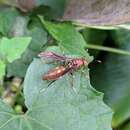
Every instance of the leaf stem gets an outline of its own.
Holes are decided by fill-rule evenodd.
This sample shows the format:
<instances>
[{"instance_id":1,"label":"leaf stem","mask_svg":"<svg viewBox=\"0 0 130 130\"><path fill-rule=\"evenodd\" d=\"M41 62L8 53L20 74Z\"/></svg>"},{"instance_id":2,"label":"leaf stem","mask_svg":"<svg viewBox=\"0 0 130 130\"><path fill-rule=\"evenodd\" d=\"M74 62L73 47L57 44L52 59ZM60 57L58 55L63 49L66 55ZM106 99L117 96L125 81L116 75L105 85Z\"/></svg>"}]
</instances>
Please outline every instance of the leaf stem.
<instances>
[{"instance_id":1,"label":"leaf stem","mask_svg":"<svg viewBox=\"0 0 130 130\"><path fill-rule=\"evenodd\" d=\"M93 49L98 50L105 51L113 53L125 55L129 55L130 57L130 51L127 51L119 49L108 47L106 47L98 45L91 44L87 44L86 47L88 49Z\"/></svg>"}]
</instances>

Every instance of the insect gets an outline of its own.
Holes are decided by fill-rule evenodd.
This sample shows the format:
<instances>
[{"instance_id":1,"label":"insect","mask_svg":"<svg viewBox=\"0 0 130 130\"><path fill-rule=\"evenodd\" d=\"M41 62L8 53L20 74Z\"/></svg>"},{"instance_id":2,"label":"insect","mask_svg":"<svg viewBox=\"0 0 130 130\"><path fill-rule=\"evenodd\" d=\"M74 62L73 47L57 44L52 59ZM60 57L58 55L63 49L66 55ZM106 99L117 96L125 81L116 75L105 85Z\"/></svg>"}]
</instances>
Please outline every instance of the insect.
<instances>
[{"instance_id":1,"label":"insect","mask_svg":"<svg viewBox=\"0 0 130 130\"><path fill-rule=\"evenodd\" d=\"M52 59L56 61L60 61L65 62L65 65L63 66L59 66L53 69L48 71L47 73L43 75L42 79L45 80L56 80L60 78L62 76L69 72L71 73L77 69L81 68L80 67L88 65L88 63L85 59L81 58L71 58L64 56L62 56L52 52L41 52L38 56L41 58L48 58Z\"/></svg>"}]
</instances>

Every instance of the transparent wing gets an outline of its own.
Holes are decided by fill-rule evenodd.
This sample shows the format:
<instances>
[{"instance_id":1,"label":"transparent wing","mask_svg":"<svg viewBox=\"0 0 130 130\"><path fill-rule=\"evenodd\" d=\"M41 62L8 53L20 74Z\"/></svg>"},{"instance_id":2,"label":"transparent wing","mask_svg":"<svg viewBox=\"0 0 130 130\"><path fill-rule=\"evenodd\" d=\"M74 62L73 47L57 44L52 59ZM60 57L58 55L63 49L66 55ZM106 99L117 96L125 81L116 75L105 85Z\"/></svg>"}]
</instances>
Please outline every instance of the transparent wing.
<instances>
[{"instance_id":1,"label":"transparent wing","mask_svg":"<svg viewBox=\"0 0 130 130\"><path fill-rule=\"evenodd\" d=\"M42 53L38 54L38 57L43 58L48 58L59 61L69 61L73 59L71 58L69 58L65 56L62 56L52 52L41 52Z\"/></svg>"}]
</instances>

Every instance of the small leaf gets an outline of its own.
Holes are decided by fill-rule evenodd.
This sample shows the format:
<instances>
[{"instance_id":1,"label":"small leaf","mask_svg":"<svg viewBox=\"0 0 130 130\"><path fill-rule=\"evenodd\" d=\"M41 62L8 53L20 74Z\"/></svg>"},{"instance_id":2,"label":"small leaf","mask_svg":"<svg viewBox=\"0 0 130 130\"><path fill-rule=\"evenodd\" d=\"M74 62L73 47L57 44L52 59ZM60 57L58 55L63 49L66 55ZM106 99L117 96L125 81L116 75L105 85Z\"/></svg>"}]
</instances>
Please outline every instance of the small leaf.
<instances>
[{"instance_id":1,"label":"small leaf","mask_svg":"<svg viewBox=\"0 0 130 130\"><path fill-rule=\"evenodd\" d=\"M21 54L23 53L29 44L31 40L31 38L27 37L29 38L24 37L26 38L15 37L15 38L10 39L4 38L3 37L1 41L0 42L0 52L2 56L10 62L12 62L12 61L17 59L20 58Z\"/></svg>"},{"instance_id":2,"label":"small leaf","mask_svg":"<svg viewBox=\"0 0 130 130\"><path fill-rule=\"evenodd\" d=\"M5 69L6 65L4 64L5 63L0 60L0 79L2 79L2 78L5 74Z\"/></svg>"},{"instance_id":3,"label":"small leaf","mask_svg":"<svg viewBox=\"0 0 130 130\"><path fill-rule=\"evenodd\" d=\"M13 8L0 8L0 33L2 33L4 35L8 35L8 34L11 30L15 21L17 16L19 15L18 11Z\"/></svg>"}]
</instances>

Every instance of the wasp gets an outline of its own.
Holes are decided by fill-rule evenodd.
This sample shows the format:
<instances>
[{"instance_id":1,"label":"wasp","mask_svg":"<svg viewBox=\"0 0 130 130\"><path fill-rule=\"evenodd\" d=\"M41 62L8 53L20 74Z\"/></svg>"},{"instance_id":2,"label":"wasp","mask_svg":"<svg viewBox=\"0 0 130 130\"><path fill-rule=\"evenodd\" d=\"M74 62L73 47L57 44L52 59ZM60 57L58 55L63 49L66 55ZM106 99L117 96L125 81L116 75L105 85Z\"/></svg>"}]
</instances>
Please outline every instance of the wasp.
<instances>
[{"instance_id":1,"label":"wasp","mask_svg":"<svg viewBox=\"0 0 130 130\"><path fill-rule=\"evenodd\" d=\"M50 80L54 81L58 79L64 75L70 72L71 73L76 70L82 67L83 66L87 66L88 64L88 63L85 59L81 58L72 58L56 54L57 53L49 52L41 52L38 56L41 58L49 58L55 61L60 61L65 62L66 65L62 65L57 67L50 70L45 74L43 75L42 79L45 80Z\"/></svg>"}]
</instances>

